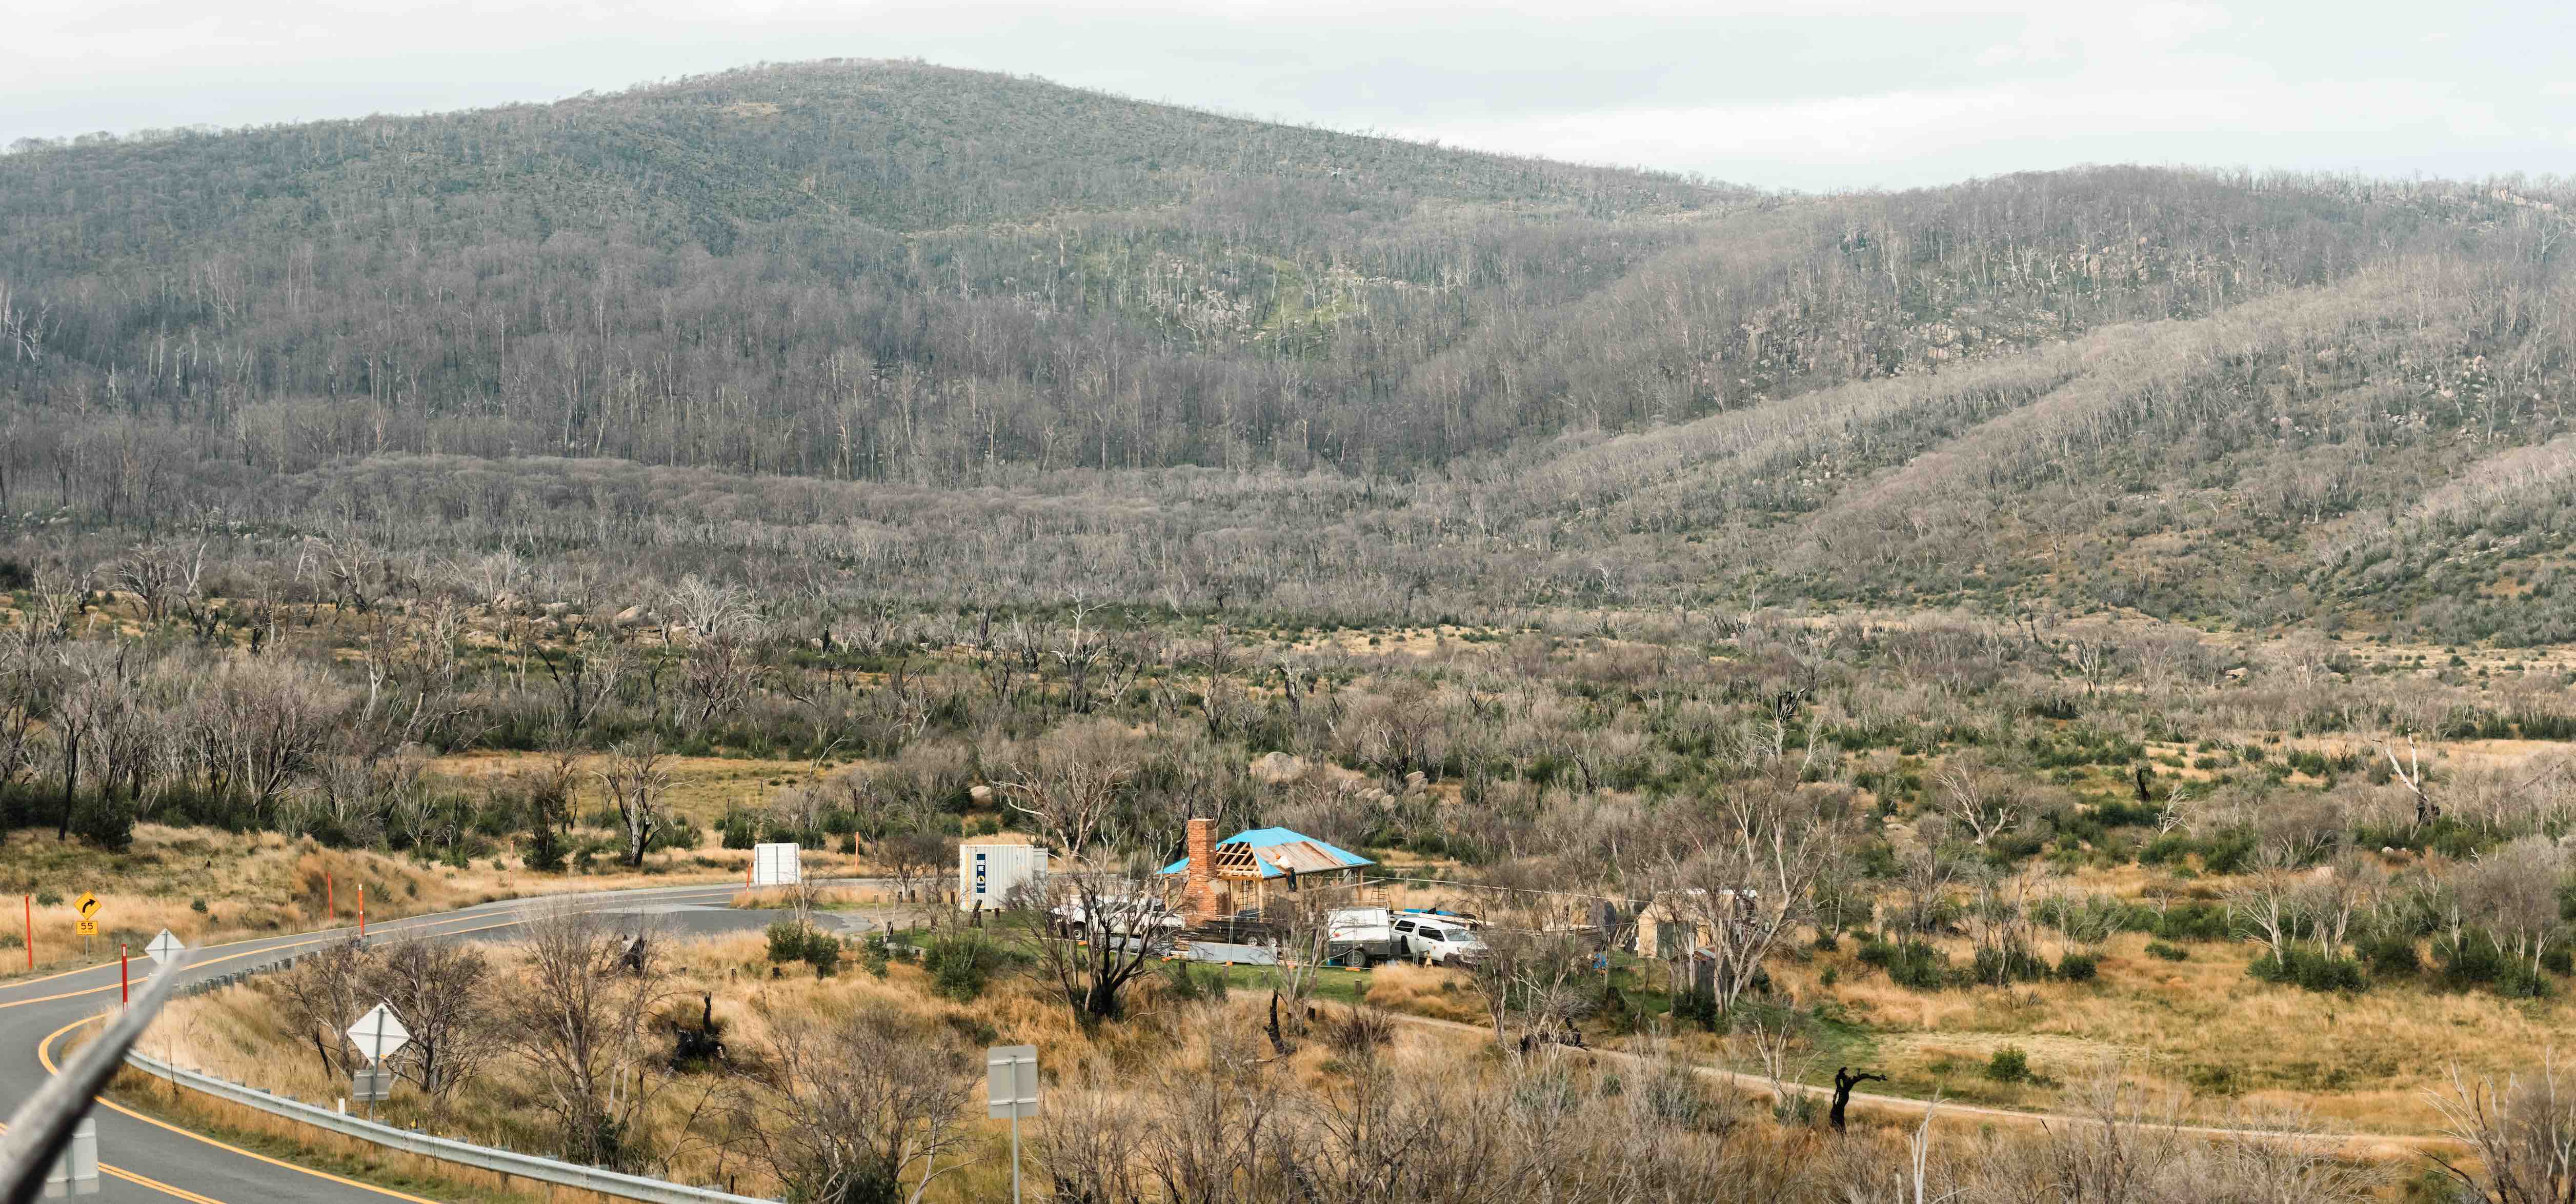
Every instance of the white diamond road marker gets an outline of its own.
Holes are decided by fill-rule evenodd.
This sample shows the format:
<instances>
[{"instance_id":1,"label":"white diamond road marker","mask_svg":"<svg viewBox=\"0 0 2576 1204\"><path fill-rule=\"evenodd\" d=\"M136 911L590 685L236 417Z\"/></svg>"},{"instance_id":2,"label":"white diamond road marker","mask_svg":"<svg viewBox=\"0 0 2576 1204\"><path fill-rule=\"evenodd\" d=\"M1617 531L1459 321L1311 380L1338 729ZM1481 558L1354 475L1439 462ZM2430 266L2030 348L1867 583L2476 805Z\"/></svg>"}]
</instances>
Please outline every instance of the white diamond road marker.
<instances>
[{"instance_id":1,"label":"white diamond road marker","mask_svg":"<svg viewBox=\"0 0 2576 1204\"><path fill-rule=\"evenodd\" d=\"M380 1063L407 1045L410 1040L409 1032L386 1004L380 1004L347 1029L347 1034L370 1063Z\"/></svg>"},{"instance_id":2,"label":"white diamond road marker","mask_svg":"<svg viewBox=\"0 0 2576 1204\"><path fill-rule=\"evenodd\" d=\"M158 964L166 964L176 955L184 949L184 945L165 927L146 947L146 953Z\"/></svg>"}]
</instances>

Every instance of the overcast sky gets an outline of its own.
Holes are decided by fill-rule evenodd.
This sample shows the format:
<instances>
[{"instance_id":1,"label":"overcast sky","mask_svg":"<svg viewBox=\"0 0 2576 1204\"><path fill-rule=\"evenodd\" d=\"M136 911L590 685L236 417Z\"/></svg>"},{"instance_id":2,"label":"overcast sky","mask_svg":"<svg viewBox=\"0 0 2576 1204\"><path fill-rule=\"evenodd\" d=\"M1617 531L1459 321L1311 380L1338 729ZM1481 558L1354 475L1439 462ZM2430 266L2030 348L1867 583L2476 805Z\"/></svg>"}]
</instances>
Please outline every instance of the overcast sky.
<instances>
[{"instance_id":1,"label":"overcast sky","mask_svg":"<svg viewBox=\"0 0 2576 1204\"><path fill-rule=\"evenodd\" d=\"M541 100L758 62L835 57L915 57L1261 117L1428 138L1481 148L1680 170L1769 187L1812 189L1914 185L2091 161L2349 170L2398 175L2576 174L2576 4L2330 2L2097 4L2079 0L1844 0L1672 3L1649 0L1509 0L1468 5L1395 0L1050 0L639 0L530 4L485 0L10 0L0 31L0 146L19 138L188 125L228 126Z\"/></svg>"}]
</instances>

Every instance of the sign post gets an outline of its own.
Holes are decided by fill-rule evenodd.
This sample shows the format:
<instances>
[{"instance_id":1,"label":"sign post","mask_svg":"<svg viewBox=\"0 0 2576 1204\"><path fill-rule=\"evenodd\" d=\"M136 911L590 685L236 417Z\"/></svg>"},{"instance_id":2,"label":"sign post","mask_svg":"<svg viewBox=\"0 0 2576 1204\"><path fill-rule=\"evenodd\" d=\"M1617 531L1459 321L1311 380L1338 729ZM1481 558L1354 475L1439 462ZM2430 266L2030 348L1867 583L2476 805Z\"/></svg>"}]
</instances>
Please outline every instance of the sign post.
<instances>
[{"instance_id":1,"label":"sign post","mask_svg":"<svg viewBox=\"0 0 2576 1204\"><path fill-rule=\"evenodd\" d=\"M146 953L156 963L156 967L167 965L184 950L184 946L169 929L165 928L146 945ZM174 1100L177 1096L178 1085L174 1079L171 1084ZM165 1060L169 1052L165 1047Z\"/></svg>"},{"instance_id":2,"label":"sign post","mask_svg":"<svg viewBox=\"0 0 2576 1204\"><path fill-rule=\"evenodd\" d=\"M98 915L102 908L100 900L91 892L85 891L73 904L80 917L76 924L76 933L84 937L84 953L90 948L87 938L95 937L98 932Z\"/></svg>"},{"instance_id":3,"label":"sign post","mask_svg":"<svg viewBox=\"0 0 2576 1204\"><path fill-rule=\"evenodd\" d=\"M381 1003L346 1029L348 1036L368 1061L367 1068L356 1073L352 1081L352 1097L368 1102L368 1114L372 1116L372 1102L389 1097L392 1075L382 1065L383 1061L410 1043L410 1033L386 1003Z\"/></svg>"},{"instance_id":4,"label":"sign post","mask_svg":"<svg viewBox=\"0 0 2576 1204\"><path fill-rule=\"evenodd\" d=\"M99 1194L100 1174L97 1152L96 1119L85 1115L77 1121L70 1140L49 1171L42 1193L48 1198L58 1198L68 1194L83 1196Z\"/></svg>"},{"instance_id":5,"label":"sign post","mask_svg":"<svg viewBox=\"0 0 2576 1204\"><path fill-rule=\"evenodd\" d=\"M988 1116L995 1119L1008 1118L1011 1124L1013 1202L1018 1204L1021 1197L1021 1176L1019 1152L1019 1119L1038 1115L1039 1081L1036 1048L1032 1045L990 1047L987 1052L988 1084Z\"/></svg>"}]
</instances>

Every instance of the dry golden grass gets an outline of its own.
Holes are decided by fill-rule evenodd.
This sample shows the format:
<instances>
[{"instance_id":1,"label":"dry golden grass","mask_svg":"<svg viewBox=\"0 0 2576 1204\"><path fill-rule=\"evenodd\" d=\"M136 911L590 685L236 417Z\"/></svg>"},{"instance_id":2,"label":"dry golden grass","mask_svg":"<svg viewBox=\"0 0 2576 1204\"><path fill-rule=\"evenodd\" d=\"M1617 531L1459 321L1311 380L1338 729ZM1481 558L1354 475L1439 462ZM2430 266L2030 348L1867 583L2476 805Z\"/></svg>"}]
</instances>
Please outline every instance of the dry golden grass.
<instances>
[{"instance_id":1,"label":"dry golden grass","mask_svg":"<svg viewBox=\"0 0 2576 1204\"><path fill-rule=\"evenodd\" d=\"M1490 1022L1484 1002L1466 975L1460 971L1392 962L1374 969L1364 1001L1376 1007L1439 1019L1475 1024Z\"/></svg>"},{"instance_id":2,"label":"dry golden grass","mask_svg":"<svg viewBox=\"0 0 2576 1204\"><path fill-rule=\"evenodd\" d=\"M232 834L218 830L138 824L131 849L114 854L32 829L0 834L0 897L55 892L61 903L32 907L37 972L113 959L121 942L137 954L164 927L192 945L355 922L362 887L367 917L376 922L530 895L737 880L749 852L715 848L655 853L643 872L538 874L518 868L515 858L477 862L463 868L362 851L337 850L271 833ZM0 918L0 976L27 973L23 933L30 904L20 904L19 914ZM72 904L86 890L101 898L100 933L84 950Z\"/></svg>"},{"instance_id":3,"label":"dry golden grass","mask_svg":"<svg viewBox=\"0 0 2576 1204\"><path fill-rule=\"evenodd\" d=\"M1982 1079L1983 1061L2006 1044L2022 1048L2038 1075L2073 1082L2104 1060L2120 1062L2138 1080L2176 1097L2193 1097L2204 1114L2227 1105L2299 1105L2336 1124L2364 1132L2429 1133L2441 1124L2426 1094L2440 1086L2454 1062L2473 1074L2523 1069L2575 1019L2562 1002L2506 1000L2485 992L2452 993L2386 982L2360 994L2322 994L2259 982L2245 972L2255 952L2246 944L2192 944L2188 961L2174 963L2146 955L2144 935L2125 934L2108 943L2094 983L2053 982L1919 992L1896 985L1846 952L1773 968L1773 979L1803 1005L1829 1000L1869 1029L1869 1049L1901 1092L1924 1095L1937 1085L1952 1097L2044 1109L2059 1102L2053 1089L2005 1087ZM1953 963L1966 961L1966 948L1953 947ZM1829 968L1838 980L1829 988L1820 979Z\"/></svg>"},{"instance_id":4,"label":"dry golden grass","mask_svg":"<svg viewBox=\"0 0 2576 1204\"><path fill-rule=\"evenodd\" d=\"M671 779L661 798L664 807L705 827L736 806L757 810L767 807L778 793L818 781L832 770L803 761L700 756L664 758L663 765ZM554 758L542 752L477 751L441 756L428 764L427 775L452 788L475 788L512 775L551 772ZM593 772L606 760L602 754L585 754L575 760L575 810L579 812L607 805Z\"/></svg>"}]
</instances>

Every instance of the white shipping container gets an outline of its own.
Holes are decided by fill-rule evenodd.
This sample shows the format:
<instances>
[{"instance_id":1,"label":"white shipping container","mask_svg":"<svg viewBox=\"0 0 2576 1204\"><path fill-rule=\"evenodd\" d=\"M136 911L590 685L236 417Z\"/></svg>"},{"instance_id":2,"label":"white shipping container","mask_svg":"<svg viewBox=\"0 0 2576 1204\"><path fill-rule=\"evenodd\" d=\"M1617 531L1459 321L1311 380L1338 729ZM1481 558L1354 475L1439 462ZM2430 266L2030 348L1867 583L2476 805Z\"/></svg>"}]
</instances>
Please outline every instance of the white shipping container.
<instances>
[{"instance_id":1,"label":"white shipping container","mask_svg":"<svg viewBox=\"0 0 2576 1204\"><path fill-rule=\"evenodd\" d=\"M800 846L794 843L765 843L755 845L752 886L779 886L799 883L801 879Z\"/></svg>"},{"instance_id":2,"label":"white shipping container","mask_svg":"<svg viewBox=\"0 0 2576 1204\"><path fill-rule=\"evenodd\" d=\"M1043 877L1047 871L1047 851L1041 846L1012 844L960 845L958 902L961 910L973 911L979 901L987 911L999 908L1008 903L1010 893L1023 883Z\"/></svg>"}]
</instances>

